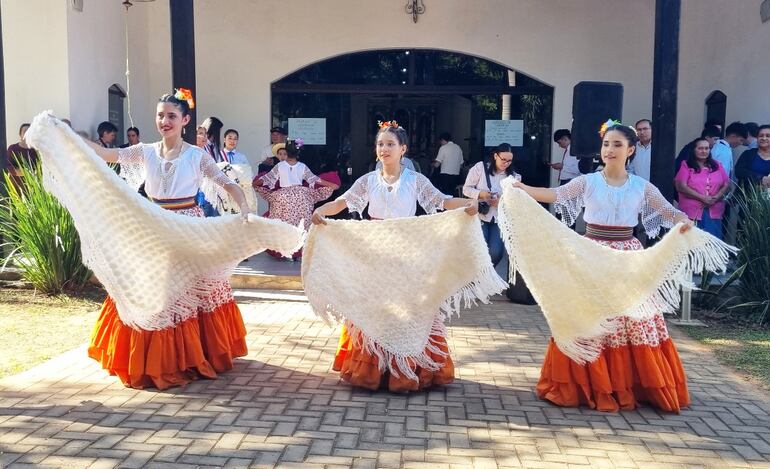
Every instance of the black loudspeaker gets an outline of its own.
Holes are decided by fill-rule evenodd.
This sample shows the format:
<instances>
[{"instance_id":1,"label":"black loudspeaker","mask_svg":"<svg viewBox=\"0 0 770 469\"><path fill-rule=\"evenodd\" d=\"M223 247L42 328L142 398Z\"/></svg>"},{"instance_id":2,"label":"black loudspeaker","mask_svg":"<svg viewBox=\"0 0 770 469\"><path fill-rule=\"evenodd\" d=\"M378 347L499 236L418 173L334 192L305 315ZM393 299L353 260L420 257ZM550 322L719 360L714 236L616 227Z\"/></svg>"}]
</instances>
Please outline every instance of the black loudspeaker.
<instances>
[{"instance_id":1,"label":"black loudspeaker","mask_svg":"<svg viewBox=\"0 0 770 469\"><path fill-rule=\"evenodd\" d=\"M599 133L602 124L609 119L622 120L623 87L620 83L600 82L580 82L573 88L572 127L571 151L573 155L586 157L599 154L601 141Z\"/></svg>"}]
</instances>

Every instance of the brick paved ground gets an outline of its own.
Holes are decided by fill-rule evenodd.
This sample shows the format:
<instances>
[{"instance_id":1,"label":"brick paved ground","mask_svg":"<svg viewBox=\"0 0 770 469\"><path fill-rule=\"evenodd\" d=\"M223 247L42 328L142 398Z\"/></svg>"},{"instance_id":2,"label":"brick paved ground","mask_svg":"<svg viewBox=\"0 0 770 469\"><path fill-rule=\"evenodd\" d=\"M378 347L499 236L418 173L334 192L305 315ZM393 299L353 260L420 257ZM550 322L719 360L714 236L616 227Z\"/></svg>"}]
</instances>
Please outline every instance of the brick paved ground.
<instances>
[{"instance_id":1,"label":"brick paved ground","mask_svg":"<svg viewBox=\"0 0 770 469\"><path fill-rule=\"evenodd\" d=\"M281 467L324 468L349 467L479 468L532 467L770 467L770 404L768 398L745 385L693 342L677 336L690 381L694 406L680 415L666 415L649 408L615 414L555 407L536 399L533 392L548 333L543 320L535 307L514 307L505 301L467 311L450 325L451 341L457 366L457 382L445 388L406 396L356 390L339 381L329 367L337 340L336 332L314 318L305 302L248 300L241 302L249 332L250 355L218 380L197 381L184 388L162 392L128 390L86 358L83 348L66 354L30 372L0 381L0 467Z\"/></svg>"}]
</instances>

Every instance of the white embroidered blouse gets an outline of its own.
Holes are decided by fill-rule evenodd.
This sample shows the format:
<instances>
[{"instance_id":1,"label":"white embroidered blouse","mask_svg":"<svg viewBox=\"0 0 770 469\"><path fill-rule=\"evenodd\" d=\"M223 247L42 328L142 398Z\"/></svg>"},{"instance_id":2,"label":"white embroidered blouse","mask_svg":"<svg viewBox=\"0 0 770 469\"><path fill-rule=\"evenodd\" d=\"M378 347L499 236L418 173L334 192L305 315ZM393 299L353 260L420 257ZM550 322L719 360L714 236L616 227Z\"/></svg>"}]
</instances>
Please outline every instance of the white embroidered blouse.
<instances>
[{"instance_id":1,"label":"white embroidered blouse","mask_svg":"<svg viewBox=\"0 0 770 469\"><path fill-rule=\"evenodd\" d=\"M659 233L660 228L669 228L673 226L675 217L683 214L672 206L662 195L656 187L639 176L629 174L626 183L619 187L611 186L606 182L601 171L575 177L569 183L554 189L557 196L554 209L562 216L562 220L568 225L573 225L582 208L585 207L584 219L587 223L619 227L632 227L637 226L640 214L645 230L649 236L654 237Z\"/></svg>"},{"instance_id":2,"label":"white embroidered blouse","mask_svg":"<svg viewBox=\"0 0 770 469\"><path fill-rule=\"evenodd\" d=\"M361 214L368 204L368 213L371 218L380 219L385 219L415 216L417 202L429 214L435 213L439 210L443 210L444 200L453 198L442 193L431 184L427 177L410 169L404 168L400 177L395 183L389 184L385 181L379 171L373 171L366 174L355 181L351 188L340 197L345 200L349 211Z\"/></svg>"},{"instance_id":3,"label":"white embroidered blouse","mask_svg":"<svg viewBox=\"0 0 770 469\"><path fill-rule=\"evenodd\" d=\"M167 161L160 156L160 142L149 144L142 143L118 150L118 162L121 166L121 174L131 183L131 179L136 181L144 177L146 195L154 199L175 199L195 197L204 178L209 178L216 184L223 187L228 184L235 184L219 168L211 156L198 147L188 145L177 158Z\"/></svg>"},{"instance_id":4,"label":"white embroidered blouse","mask_svg":"<svg viewBox=\"0 0 770 469\"><path fill-rule=\"evenodd\" d=\"M293 166L286 161L282 161L277 164L266 174L262 178L262 185L272 189L277 181L280 182L280 187L284 188L292 186L302 185L303 181L307 181L308 185L312 188L314 188L319 179L303 162L296 162Z\"/></svg>"}]
</instances>

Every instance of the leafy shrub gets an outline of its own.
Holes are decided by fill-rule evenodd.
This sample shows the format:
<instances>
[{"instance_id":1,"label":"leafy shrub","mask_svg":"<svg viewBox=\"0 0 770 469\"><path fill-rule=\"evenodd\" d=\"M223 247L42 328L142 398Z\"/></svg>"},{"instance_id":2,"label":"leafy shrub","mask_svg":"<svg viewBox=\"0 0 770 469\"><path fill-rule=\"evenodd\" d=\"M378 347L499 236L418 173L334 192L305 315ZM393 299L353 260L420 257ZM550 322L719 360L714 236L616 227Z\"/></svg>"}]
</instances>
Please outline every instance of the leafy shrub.
<instances>
[{"instance_id":1,"label":"leafy shrub","mask_svg":"<svg viewBox=\"0 0 770 469\"><path fill-rule=\"evenodd\" d=\"M4 261L3 268L11 262L21 268L23 277L37 289L49 294L57 294L67 290L80 290L91 277L91 273L82 262L79 237L70 214L43 186L42 170L39 162L32 164L20 158L21 183L6 172L4 178L8 194L0 202L0 235L3 239L4 252L9 252Z\"/></svg>"}]
</instances>

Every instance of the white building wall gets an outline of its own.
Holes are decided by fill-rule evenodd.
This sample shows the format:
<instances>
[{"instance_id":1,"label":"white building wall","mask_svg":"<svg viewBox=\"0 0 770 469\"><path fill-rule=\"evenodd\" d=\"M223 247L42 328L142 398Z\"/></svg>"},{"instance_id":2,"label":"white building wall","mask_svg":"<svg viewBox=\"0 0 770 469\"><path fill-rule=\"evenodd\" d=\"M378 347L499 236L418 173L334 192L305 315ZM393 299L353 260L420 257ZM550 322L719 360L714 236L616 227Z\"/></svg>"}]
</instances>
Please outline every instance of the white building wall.
<instances>
[{"instance_id":1,"label":"white building wall","mask_svg":"<svg viewBox=\"0 0 770 469\"><path fill-rule=\"evenodd\" d=\"M18 129L21 123L28 122L39 112L49 109L58 115L66 116L70 113L67 40L66 1L53 2L49 0L0 0L0 7L2 11L3 53L5 74L6 127L6 137L8 144L18 142Z\"/></svg>"},{"instance_id":2,"label":"white building wall","mask_svg":"<svg viewBox=\"0 0 770 469\"><path fill-rule=\"evenodd\" d=\"M84 130L95 138L97 124L108 119L108 88L115 83L124 91L126 90L125 63L124 8L117 2L98 0L84 0L84 7L82 12L67 7L67 39L69 62L69 84L70 118L75 129Z\"/></svg>"},{"instance_id":3,"label":"white building wall","mask_svg":"<svg viewBox=\"0 0 770 469\"><path fill-rule=\"evenodd\" d=\"M760 17L760 0L746 0L726 2L722 0L683 0L680 36L680 56L678 104L677 149L700 134L705 118L705 100L711 92L718 89L727 95L726 124L736 120L762 123L770 123L770 60L767 53L770 49L770 22L762 24Z\"/></svg>"},{"instance_id":4,"label":"white building wall","mask_svg":"<svg viewBox=\"0 0 770 469\"><path fill-rule=\"evenodd\" d=\"M448 0L427 3L427 9L416 25L404 11L403 2L361 2L357 0L322 2L311 0L229 0L226 7L218 0L196 0L195 5L196 62L199 121L212 114L241 131L241 150L253 159L259 148L267 143L270 124L270 83L309 64L346 53L387 48L430 48L457 51L493 60L554 86L554 128L569 127L571 122L572 88L578 81L616 81L624 84L624 119L630 121L649 116L651 107L654 12L652 1L616 0L549 1L539 0L490 0L483 2ZM149 43L160 44L166 39L167 30L151 29ZM153 2L152 9L168 9L162 2Z\"/></svg>"}]
</instances>

